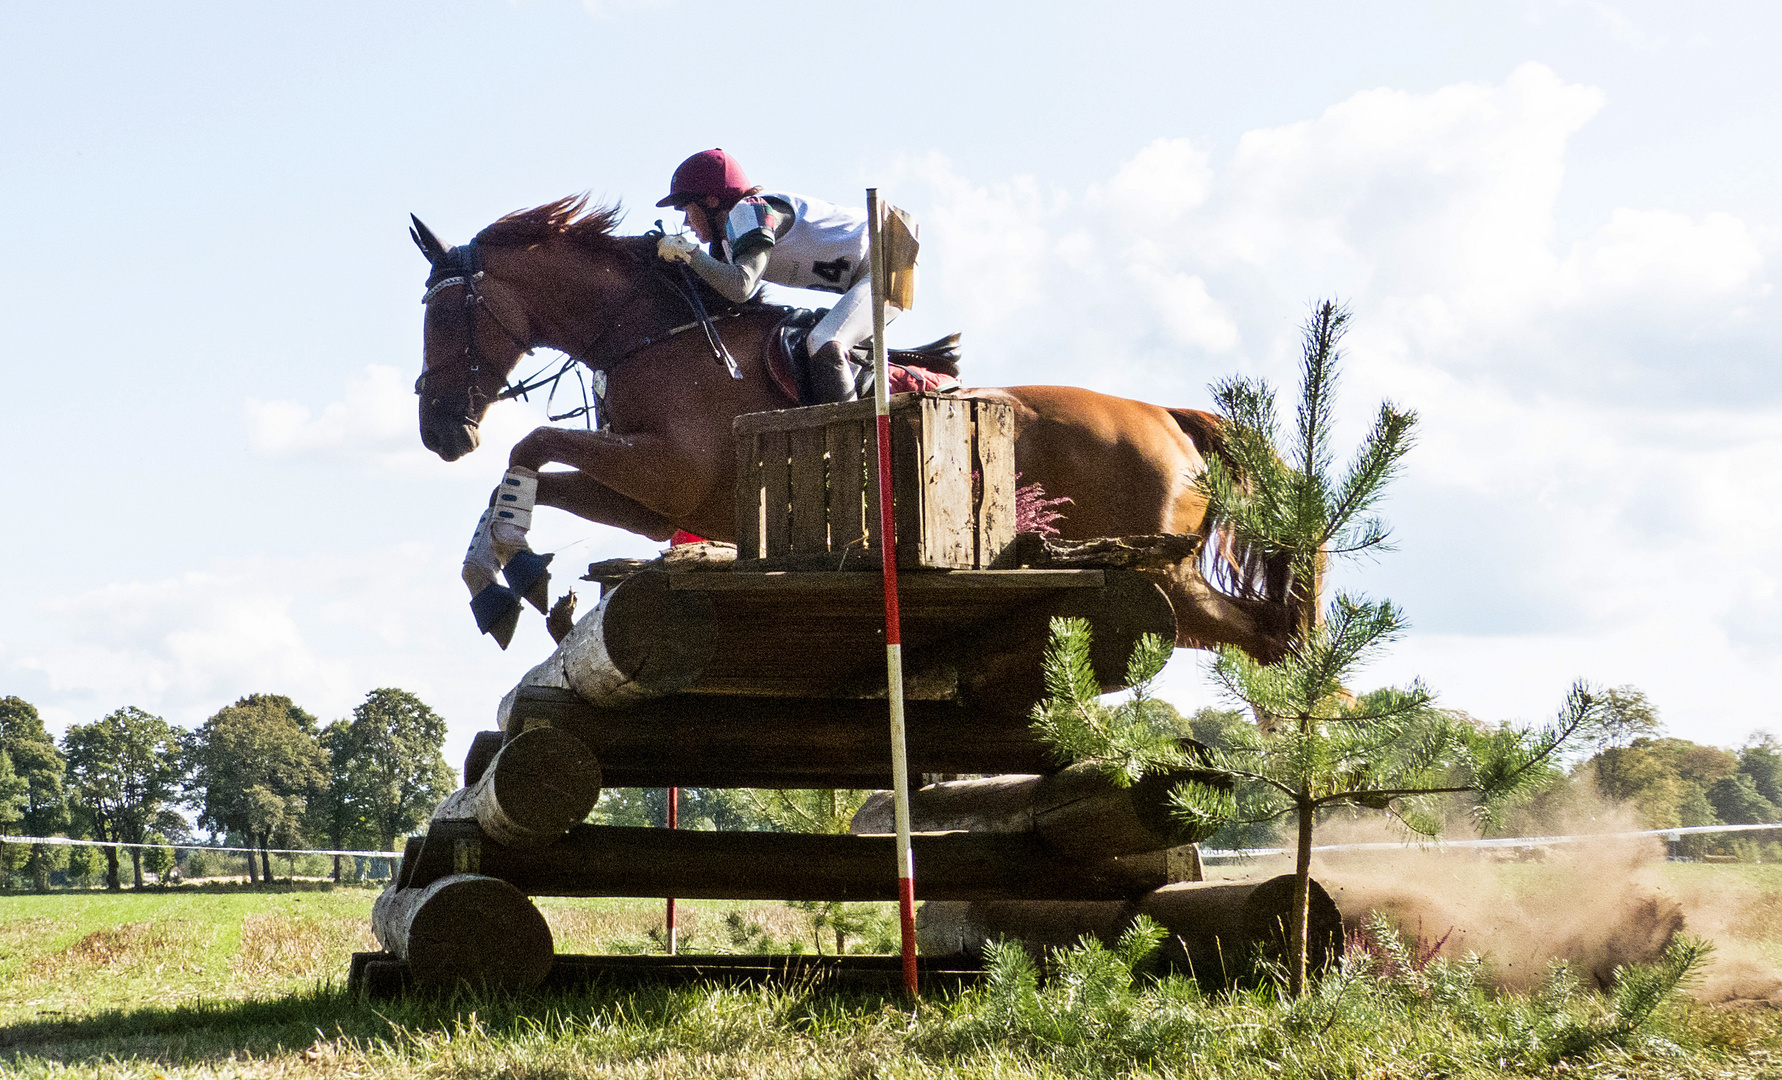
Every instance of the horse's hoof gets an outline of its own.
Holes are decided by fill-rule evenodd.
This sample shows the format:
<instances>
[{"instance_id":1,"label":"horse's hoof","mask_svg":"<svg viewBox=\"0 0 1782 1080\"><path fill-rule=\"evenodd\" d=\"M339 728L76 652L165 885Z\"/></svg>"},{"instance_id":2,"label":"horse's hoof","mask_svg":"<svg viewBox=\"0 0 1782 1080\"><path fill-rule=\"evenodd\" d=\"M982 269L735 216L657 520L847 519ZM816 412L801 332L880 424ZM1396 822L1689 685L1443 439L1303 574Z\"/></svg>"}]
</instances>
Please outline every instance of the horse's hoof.
<instances>
[{"instance_id":1,"label":"horse's hoof","mask_svg":"<svg viewBox=\"0 0 1782 1080\"><path fill-rule=\"evenodd\" d=\"M546 613L549 605L548 589L550 577L547 569L554 556L549 554L541 555L524 548L509 560L503 572L509 587L513 593L529 601L542 613Z\"/></svg>"},{"instance_id":2,"label":"horse's hoof","mask_svg":"<svg viewBox=\"0 0 1782 1080\"><path fill-rule=\"evenodd\" d=\"M511 589L492 583L476 595L470 603L473 615L480 631L493 637L503 650L507 648L516 630L521 609L521 601Z\"/></svg>"}]
</instances>

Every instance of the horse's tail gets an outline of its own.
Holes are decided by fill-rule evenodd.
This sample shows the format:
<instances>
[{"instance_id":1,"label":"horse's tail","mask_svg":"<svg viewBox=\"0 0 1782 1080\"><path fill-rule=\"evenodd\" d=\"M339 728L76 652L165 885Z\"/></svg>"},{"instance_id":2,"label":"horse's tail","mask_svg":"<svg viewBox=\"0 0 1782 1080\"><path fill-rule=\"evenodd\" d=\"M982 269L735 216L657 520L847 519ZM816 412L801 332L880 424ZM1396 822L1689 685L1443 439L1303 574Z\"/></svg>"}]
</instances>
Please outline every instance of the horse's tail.
<instances>
[{"instance_id":1,"label":"horse's tail","mask_svg":"<svg viewBox=\"0 0 1782 1080\"><path fill-rule=\"evenodd\" d=\"M1211 587L1233 597L1280 605L1290 626L1299 623L1301 599L1293 587L1291 563L1288 553L1266 553L1240 538L1227 522L1210 515L1205 522L1199 570ZM1183 432L1188 435L1205 460L1215 456L1242 484L1245 480L1238 461L1231 455L1224 439L1224 418L1201 410L1167 409Z\"/></svg>"}]
</instances>

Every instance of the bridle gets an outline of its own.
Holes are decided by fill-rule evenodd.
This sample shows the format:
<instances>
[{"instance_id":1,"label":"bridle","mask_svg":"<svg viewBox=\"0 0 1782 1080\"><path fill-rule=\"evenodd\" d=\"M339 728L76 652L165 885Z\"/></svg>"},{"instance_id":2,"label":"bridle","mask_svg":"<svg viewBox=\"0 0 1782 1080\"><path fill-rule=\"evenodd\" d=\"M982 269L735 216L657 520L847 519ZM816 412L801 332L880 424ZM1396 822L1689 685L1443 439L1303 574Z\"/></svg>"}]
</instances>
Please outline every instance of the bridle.
<instances>
[{"instance_id":1,"label":"bridle","mask_svg":"<svg viewBox=\"0 0 1782 1080\"><path fill-rule=\"evenodd\" d=\"M466 413L475 410L474 395L480 393L474 377L487 359L479 344L477 329L478 314L483 311L524 352L530 352L534 347L529 335L524 336L514 330L486 300L479 286L484 276L478 244L473 240L449 250L441 257L433 259L433 270L428 278L422 304L429 305L442 290L461 286L465 291L461 306L465 320L465 341L463 353L470 379L466 397ZM529 387L516 388L510 382L494 400L498 401L523 394ZM426 372L424 368L416 380L415 393L423 394ZM467 415L462 421L474 427L477 423Z\"/></svg>"},{"instance_id":2,"label":"bridle","mask_svg":"<svg viewBox=\"0 0 1782 1080\"><path fill-rule=\"evenodd\" d=\"M694 314L695 320L640 339L610 359L592 360L581 354L568 356L552 373L544 368L516 384L503 376L504 387L488 403L514 399L529 400L528 393L548 386L547 415L552 422L584 416L592 418L604 397L607 373L624 361L695 327L701 328L715 359L724 364L733 380L744 376L715 328L717 320L743 314L736 308L713 315L707 310L689 268L681 264L679 281L664 276L667 285ZM463 423L474 429L479 423L468 414L477 411L474 398L481 393L474 378L487 359L478 343L477 318L481 310L526 354L536 347L530 337L516 332L485 299L480 284L484 276L479 246L475 240L446 250L416 218L410 234L433 268L427 280L422 303L428 305L446 288L461 287L466 291L461 306L466 323L463 355L469 377ZM548 413L559 382L579 364L590 369L595 381L595 400L589 401L586 383L581 385L583 405L561 415ZM424 367L415 384L415 393L422 396L427 372ZM595 352L605 336L604 332L583 353ZM634 287L634 296L645 291L642 285Z\"/></svg>"}]
</instances>

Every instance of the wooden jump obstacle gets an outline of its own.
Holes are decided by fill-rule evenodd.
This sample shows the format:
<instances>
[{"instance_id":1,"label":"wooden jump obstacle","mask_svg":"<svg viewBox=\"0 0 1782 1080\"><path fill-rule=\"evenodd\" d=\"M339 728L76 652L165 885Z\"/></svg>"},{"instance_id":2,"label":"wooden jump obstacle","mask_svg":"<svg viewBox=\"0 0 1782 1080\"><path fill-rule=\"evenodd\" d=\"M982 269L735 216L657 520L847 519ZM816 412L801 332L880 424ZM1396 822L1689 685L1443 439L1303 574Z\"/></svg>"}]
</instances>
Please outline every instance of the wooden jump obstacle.
<instances>
[{"instance_id":1,"label":"wooden jump obstacle","mask_svg":"<svg viewBox=\"0 0 1782 1080\"><path fill-rule=\"evenodd\" d=\"M497 729L476 737L465 762L464 787L439 806L424 834L410 838L396 879L374 910L374 930L385 952L356 956L351 978L366 994L478 984L522 990L608 970L637 977L767 977L772 971L809 973L808 961L559 957L531 896L662 896L735 899L884 900L897 898L888 808L869 802L849 836L679 831L583 825L603 787L887 787L893 770L884 736L886 682L877 532L865 498L876 479L865 402L744 416L737 420L739 550L696 544L647 563L595 564L601 602L497 706ZM1195 537L1138 538L1059 546L1015 534L1012 432L1004 407L937 395L901 395L893 401L895 536L900 572L909 768L920 774L993 774L989 779L927 786L912 798L913 848L933 915L924 920L922 979L964 978L985 925L1033 928L1008 912L1076 904L1074 919L1113 933L1150 898L1201 876L1192 837L1170 822L1167 790L1188 771L1120 789L1089 769L1061 769L1030 729L1030 712L1045 692L1041 665L1053 617L1083 617L1093 629L1092 666L1105 690L1122 689L1129 653L1143 634L1175 635L1171 605L1146 573L1196 551ZM898 985L896 965L849 960L830 969L846 982ZM1235 911L1251 900L1250 890L1210 901Z\"/></svg>"}]
</instances>

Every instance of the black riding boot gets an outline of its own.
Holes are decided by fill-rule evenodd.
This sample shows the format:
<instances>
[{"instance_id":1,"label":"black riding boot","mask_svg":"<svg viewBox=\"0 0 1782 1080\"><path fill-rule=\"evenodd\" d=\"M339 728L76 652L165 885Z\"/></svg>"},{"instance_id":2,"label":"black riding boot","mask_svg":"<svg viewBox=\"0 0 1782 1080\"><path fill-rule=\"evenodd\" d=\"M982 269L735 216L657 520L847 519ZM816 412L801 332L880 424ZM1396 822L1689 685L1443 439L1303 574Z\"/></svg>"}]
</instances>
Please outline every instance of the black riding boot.
<instances>
[{"instance_id":1,"label":"black riding boot","mask_svg":"<svg viewBox=\"0 0 1782 1080\"><path fill-rule=\"evenodd\" d=\"M834 342L829 342L811 355L808 378L815 404L856 400L858 396L855 383L853 365L841 348Z\"/></svg>"}]
</instances>

